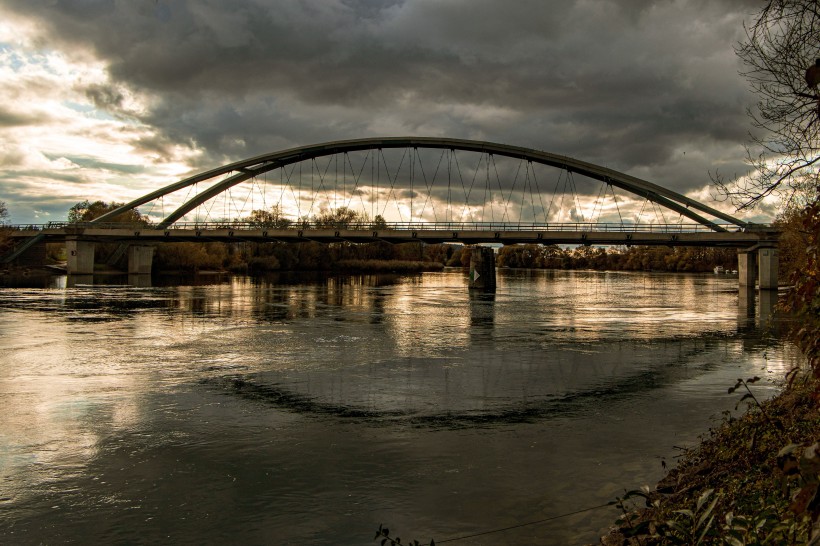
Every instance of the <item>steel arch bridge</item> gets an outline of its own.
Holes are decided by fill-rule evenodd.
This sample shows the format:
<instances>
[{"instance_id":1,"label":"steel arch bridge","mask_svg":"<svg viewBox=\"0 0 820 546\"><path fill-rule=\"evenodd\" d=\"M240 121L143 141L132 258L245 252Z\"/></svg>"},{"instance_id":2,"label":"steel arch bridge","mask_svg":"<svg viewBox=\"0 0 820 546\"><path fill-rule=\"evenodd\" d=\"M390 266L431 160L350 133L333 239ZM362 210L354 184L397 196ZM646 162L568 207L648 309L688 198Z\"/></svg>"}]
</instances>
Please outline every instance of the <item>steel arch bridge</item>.
<instances>
[{"instance_id":1,"label":"steel arch bridge","mask_svg":"<svg viewBox=\"0 0 820 546\"><path fill-rule=\"evenodd\" d=\"M165 242L195 241L254 242L389 242L456 243L705 246L738 248L747 265L738 267L750 273L740 284L753 285L758 265L752 262L760 253L761 288L764 269L767 273L766 288L776 288L778 230L770 226L749 223L657 184L611 169L565 156L527 148L483 141L431 137L381 137L319 143L265 154L211 169L165 186L133 200L89 222L55 222L39 226L9 226L12 238L20 243L0 260L7 264L41 241L65 241L69 251L69 273L93 273L94 244L114 241L129 252L129 272L149 272L154 245ZM278 213L287 212L290 217L278 216L273 222L244 217L189 221L191 214L248 181L252 195L260 177L278 169L280 198L275 207ZM597 197L585 219L575 176L600 184ZM558 170L559 176L547 207L534 166ZM150 202L153 209L158 201L162 203L161 218L124 222L116 220ZM623 219L615 187L630 196L633 204L644 203L635 220ZM372 216L365 210L352 215L334 216L333 210L350 212L349 205L357 195L364 207L364 195L368 195ZM457 151L479 156L465 181ZM189 194L182 200L169 199L175 208L168 215L164 213L165 198L187 188ZM483 168L486 176L483 196L472 198L478 175ZM647 204L662 217L663 221L641 222ZM399 155L399 165L391 169L385 158L385 149ZM680 221L672 224L664 219L664 209L678 214ZM398 218L384 218L388 202L394 204ZM616 210L619 222L602 220L605 206L609 219ZM498 162L509 161L503 181ZM356 168L351 158L355 153L365 155ZM564 208L565 192L572 191L571 205ZM562 178L564 184L559 206L555 201ZM414 198L425 201L420 212L414 206ZM440 169L447 185L436 186ZM304 180L302 165L310 163L310 171ZM288 191L292 196L286 212L284 197ZM315 211L333 209L320 218ZM611 192L613 204L603 203ZM211 185L200 192L199 183ZM560 220L565 211L570 221Z\"/></svg>"},{"instance_id":2,"label":"steel arch bridge","mask_svg":"<svg viewBox=\"0 0 820 546\"><path fill-rule=\"evenodd\" d=\"M200 173L151 192L101 216L91 222L95 224L105 223L130 210L201 182L214 181L220 176L229 175L187 201L161 220L156 227L167 228L207 201L241 183L277 169L283 169L290 165L319 158L359 151L380 151L384 149L434 149L471 152L517 159L560 169L568 173L576 173L618 188L677 213L715 232L727 231L727 227L713 220L718 219L738 230L750 227L748 223L676 192L642 179L604 167L565 156L532 149L489 142L447 138L413 137L388 137L337 141L298 147L266 154L239 161ZM543 223L549 224L545 216Z\"/></svg>"}]
</instances>

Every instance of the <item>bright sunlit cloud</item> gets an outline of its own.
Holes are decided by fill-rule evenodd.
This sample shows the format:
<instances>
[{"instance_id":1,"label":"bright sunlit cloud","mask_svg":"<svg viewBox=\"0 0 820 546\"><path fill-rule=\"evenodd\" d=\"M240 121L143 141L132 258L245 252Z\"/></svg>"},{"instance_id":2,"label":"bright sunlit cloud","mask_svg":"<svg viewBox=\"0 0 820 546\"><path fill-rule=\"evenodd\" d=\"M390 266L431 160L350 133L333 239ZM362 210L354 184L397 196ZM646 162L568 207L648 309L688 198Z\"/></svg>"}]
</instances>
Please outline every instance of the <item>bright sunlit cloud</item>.
<instances>
[{"instance_id":1,"label":"bright sunlit cloud","mask_svg":"<svg viewBox=\"0 0 820 546\"><path fill-rule=\"evenodd\" d=\"M0 157L3 167L0 177L0 200L6 201L13 222L64 220L65 211L76 202L86 200L122 201L136 197L174 180L191 169L188 162L200 154L195 148L179 145L171 147L171 157L146 153L138 144L155 136L155 130L137 120L149 101L121 86L113 85L103 62L90 59L71 59L59 51L37 48L27 39L25 27L14 33L18 41L11 43L9 25L3 22L0 26L0 104ZM94 103L102 89L115 94L116 110L102 110Z\"/></svg>"}]
</instances>

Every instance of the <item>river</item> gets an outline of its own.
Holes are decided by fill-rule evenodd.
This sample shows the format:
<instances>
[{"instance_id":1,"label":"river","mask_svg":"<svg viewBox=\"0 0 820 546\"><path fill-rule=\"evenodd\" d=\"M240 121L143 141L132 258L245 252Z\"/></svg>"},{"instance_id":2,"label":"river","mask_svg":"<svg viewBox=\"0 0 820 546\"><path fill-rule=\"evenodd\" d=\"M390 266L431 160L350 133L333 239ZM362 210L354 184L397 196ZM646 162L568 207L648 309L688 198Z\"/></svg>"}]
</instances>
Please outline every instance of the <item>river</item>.
<instances>
[{"instance_id":1,"label":"river","mask_svg":"<svg viewBox=\"0 0 820 546\"><path fill-rule=\"evenodd\" d=\"M800 358L798 351L738 303L737 278L721 275L500 270L495 294L470 293L461 270L413 275L234 277L209 277L193 282L155 278L154 286L136 287L98 277L95 284L78 284L61 277L4 283L0 294L0 544L242 543L247 544L370 544L380 523L402 538L441 542L535 521L542 523L456 540L452 544L591 544L618 515L614 506L561 516L608 502L627 490L658 481L680 453L732 409L740 396L726 393L737 377L762 376L754 391L763 398L775 394L786 371Z\"/></svg>"}]
</instances>

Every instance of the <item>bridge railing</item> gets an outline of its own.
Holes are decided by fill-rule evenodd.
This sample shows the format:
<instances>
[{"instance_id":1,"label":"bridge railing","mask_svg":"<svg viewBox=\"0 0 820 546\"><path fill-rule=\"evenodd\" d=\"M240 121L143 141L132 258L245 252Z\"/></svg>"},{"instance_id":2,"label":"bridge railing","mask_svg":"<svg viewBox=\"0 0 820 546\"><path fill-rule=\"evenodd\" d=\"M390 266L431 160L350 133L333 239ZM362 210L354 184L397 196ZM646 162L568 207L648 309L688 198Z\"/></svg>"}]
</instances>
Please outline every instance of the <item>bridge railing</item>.
<instances>
[{"instance_id":1,"label":"bridge railing","mask_svg":"<svg viewBox=\"0 0 820 546\"><path fill-rule=\"evenodd\" d=\"M4 225L5 229L15 231L42 231L52 229L134 229L149 230L153 229L174 230L253 230L266 229L303 230L307 229L326 230L336 229L379 231L412 231L416 230L433 231L520 231L654 233L707 233L715 231L707 226L695 223L664 224L658 223L583 223L495 222L466 222L458 221L436 222L386 222L382 223L364 222L337 223L280 221L272 224L235 221L224 222L211 221L209 222L178 222L168 227L162 227L149 223L132 223L50 222L46 224L30 224ZM737 226L730 224L715 224L731 232L745 231ZM770 229L770 226L754 224L745 230Z\"/></svg>"}]
</instances>

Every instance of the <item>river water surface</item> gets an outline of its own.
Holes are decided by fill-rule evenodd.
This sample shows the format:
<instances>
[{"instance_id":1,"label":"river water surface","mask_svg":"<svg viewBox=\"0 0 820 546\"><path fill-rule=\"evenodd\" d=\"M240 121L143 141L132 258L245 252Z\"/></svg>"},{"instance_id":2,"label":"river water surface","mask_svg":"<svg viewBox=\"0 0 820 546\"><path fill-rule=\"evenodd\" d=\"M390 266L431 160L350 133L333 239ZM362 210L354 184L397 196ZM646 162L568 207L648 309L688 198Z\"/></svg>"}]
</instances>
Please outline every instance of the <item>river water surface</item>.
<instances>
[{"instance_id":1,"label":"river water surface","mask_svg":"<svg viewBox=\"0 0 820 546\"><path fill-rule=\"evenodd\" d=\"M594 541L618 515L612 506L551 519L610 501L625 490L656 482L685 446L690 446L738 400L725 392L739 376L761 375L758 395L769 396L799 355L738 304L737 279L724 276L500 270L496 294L470 293L461 270L406 276L361 276L302 279L236 277L144 288L114 284L66 287L65 276L44 281L45 288L0 287L0 544L127 543L370 544L380 522L401 538L438 542L539 520L549 521L451 542L455 544L581 544Z\"/></svg>"}]
</instances>

